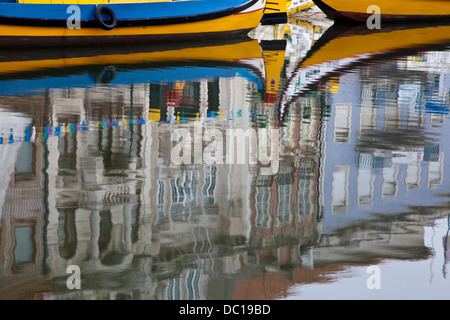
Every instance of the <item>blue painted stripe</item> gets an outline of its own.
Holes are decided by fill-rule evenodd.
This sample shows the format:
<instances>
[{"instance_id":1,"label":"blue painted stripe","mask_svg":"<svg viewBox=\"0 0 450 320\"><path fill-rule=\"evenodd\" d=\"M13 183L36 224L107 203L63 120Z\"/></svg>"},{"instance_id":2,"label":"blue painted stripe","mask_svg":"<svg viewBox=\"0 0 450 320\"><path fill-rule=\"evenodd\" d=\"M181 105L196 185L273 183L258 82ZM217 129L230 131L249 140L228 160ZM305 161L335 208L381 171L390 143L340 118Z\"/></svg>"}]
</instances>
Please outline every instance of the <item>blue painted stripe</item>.
<instances>
[{"instance_id":1,"label":"blue painted stripe","mask_svg":"<svg viewBox=\"0 0 450 320\"><path fill-rule=\"evenodd\" d=\"M225 1L213 0L194 0L192 1L154 2L150 3L126 3L104 4L104 6L110 7L116 14L118 20L135 19L143 19L167 17L169 18L203 14L231 9L242 5L248 2L248 0L229 0ZM7 3L0 3L0 16L14 18L36 19L63 20L68 18L72 15L72 11L67 12L70 4L29 4ZM81 20L94 20L94 14L95 8L99 5L91 4L85 5L76 5L80 8Z\"/></svg>"}]
</instances>

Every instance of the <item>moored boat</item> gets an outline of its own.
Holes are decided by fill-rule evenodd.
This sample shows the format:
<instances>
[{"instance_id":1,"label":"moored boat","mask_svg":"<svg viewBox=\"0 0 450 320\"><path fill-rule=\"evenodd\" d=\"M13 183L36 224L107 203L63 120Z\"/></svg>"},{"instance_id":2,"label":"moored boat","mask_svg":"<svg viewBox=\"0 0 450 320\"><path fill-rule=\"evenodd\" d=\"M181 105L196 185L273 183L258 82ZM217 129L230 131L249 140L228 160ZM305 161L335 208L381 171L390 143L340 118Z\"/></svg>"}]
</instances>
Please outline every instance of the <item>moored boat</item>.
<instances>
[{"instance_id":1,"label":"moored boat","mask_svg":"<svg viewBox=\"0 0 450 320\"><path fill-rule=\"evenodd\" d=\"M49 0L2 0L0 4L0 47L15 46L74 45L82 45L105 43L125 43L149 41L161 41L185 39L203 39L245 34L259 25L263 15L265 0L231 0L225 1L205 0L169 1L115 0L111 1L105 0L69 0L59 3Z\"/></svg>"},{"instance_id":2,"label":"moored boat","mask_svg":"<svg viewBox=\"0 0 450 320\"><path fill-rule=\"evenodd\" d=\"M358 1L346 0L314 0L315 4L330 18L337 21L348 21L364 23L374 14L378 14L380 21L388 22L392 21L437 21L450 20L450 2L447 0L417 0L413 1L409 0L362 0Z\"/></svg>"}]
</instances>

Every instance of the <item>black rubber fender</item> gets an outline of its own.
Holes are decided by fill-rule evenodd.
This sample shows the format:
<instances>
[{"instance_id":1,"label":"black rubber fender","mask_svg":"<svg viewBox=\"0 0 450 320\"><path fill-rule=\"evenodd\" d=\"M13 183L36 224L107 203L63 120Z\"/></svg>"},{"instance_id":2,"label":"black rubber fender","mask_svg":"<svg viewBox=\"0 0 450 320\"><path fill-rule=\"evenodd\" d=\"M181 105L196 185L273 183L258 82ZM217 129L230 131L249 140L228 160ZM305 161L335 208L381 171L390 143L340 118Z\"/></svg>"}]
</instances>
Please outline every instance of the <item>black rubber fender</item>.
<instances>
[{"instance_id":1,"label":"black rubber fender","mask_svg":"<svg viewBox=\"0 0 450 320\"><path fill-rule=\"evenodd\" d=\"M101 28L105 30L111 30L117 26L117 18L113 10L110 8L106 6L100 6L95 9L95 19ZM111 18L108 20L103 20L102 18L102 14L106 14Z\"/></svg>"}]
</instances>

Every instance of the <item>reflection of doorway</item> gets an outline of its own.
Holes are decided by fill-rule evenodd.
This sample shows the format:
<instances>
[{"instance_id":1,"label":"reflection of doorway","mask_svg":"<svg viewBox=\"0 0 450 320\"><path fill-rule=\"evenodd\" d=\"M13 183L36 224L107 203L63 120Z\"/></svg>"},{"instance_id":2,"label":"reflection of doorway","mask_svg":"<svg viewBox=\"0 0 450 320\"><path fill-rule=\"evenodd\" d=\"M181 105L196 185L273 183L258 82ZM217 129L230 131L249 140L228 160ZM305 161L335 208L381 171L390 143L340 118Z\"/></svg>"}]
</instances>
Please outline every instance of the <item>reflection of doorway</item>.
<instances>
[{"instance_id":1,"label":"reflection of doorway","mask_svg":"<svg viewBox=\"0 0 450 320\"><path fill-rule=\"evenodd\" d=\"M98 241L98 245L100 252L100 253L104 252L110 242L111 238L111 232L113 224L112 223L111 214L110 210L104 210L100 212L100 233Z\"/></svg>"},{"instance_id":2,"label":"reflection of doorway","mask_svg":"<svg viewBox=\"0 0 450 320\"><path fill-rule=\"evenodd\" d=\"M60 256L65 259L70 259L75 255L77 247L77 240L76 221L75 216L76 208L58 208L59 215L58 234L58 243Z\"/></svg>"}]
</instances>

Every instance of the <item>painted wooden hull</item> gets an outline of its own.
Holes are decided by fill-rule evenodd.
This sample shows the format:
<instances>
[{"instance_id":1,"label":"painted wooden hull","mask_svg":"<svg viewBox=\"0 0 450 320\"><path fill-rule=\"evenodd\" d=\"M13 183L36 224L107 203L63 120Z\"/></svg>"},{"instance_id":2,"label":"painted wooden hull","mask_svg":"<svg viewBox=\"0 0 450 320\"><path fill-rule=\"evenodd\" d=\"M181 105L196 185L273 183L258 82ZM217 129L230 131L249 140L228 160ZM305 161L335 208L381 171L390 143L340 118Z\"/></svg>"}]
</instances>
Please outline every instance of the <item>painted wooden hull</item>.
<instances>
[{"instance_id":1,"label":"painted wooden hull","mask_svg":"<svg viewBox=\"0 0 450 320\"><path fill-rule=\"evenodd\" d=\"M78 45L86 45L110 43L128 43L148 41L165 41L185 39L213 38L244 34L257 27L261 20L264 8L265 0L232 0L225 2L221 2L210 0L199 0L195 1L180 1L137 3L111 3L100 6L115 13L115 22L113 28L105 29L102 23L111 24L112 18L108 17L96 18L96 11L99 6L95 4L77 4L79 26L74 23L73 8L71 4L0 3L0 47L15 46Z\"/></svg>"},{"instance_id":2,"label":"painted wooden hull","mask_svg":"<svg viewBox=\"0 0 450 320\"><path fill-rule=\"evenodd\" d=\"M442 21L450 20L450 0L361 0L357 1L351 0L314 0L315 4L330 18L337 21L348 21L361 23L365 23L376 11L369 9L372 6L376 6L381 10L379 11L381 22L412 21Z\"/></svg>"},{"instance_id":3,"label":"painted wooden hull","mask_svg":"<svg viewBox=\"0 0 450 320\"><path fill-rule=\"evenodd\" d=\"M450 43L450 23L442 25L422 24L409 26L404 24L396 26L386 27L379 30L370 30L364 25L352 25L336 24L327 30L313 46L298 66L282 90L280 106L280 113L282 116L288 106L297 96L308 93L320 84L326 83L330 84L330 90L333 90L333 84L326 82L355 67L400 55L405 55L432 48L446 48Z\"/></svg>"}]
</instances>

